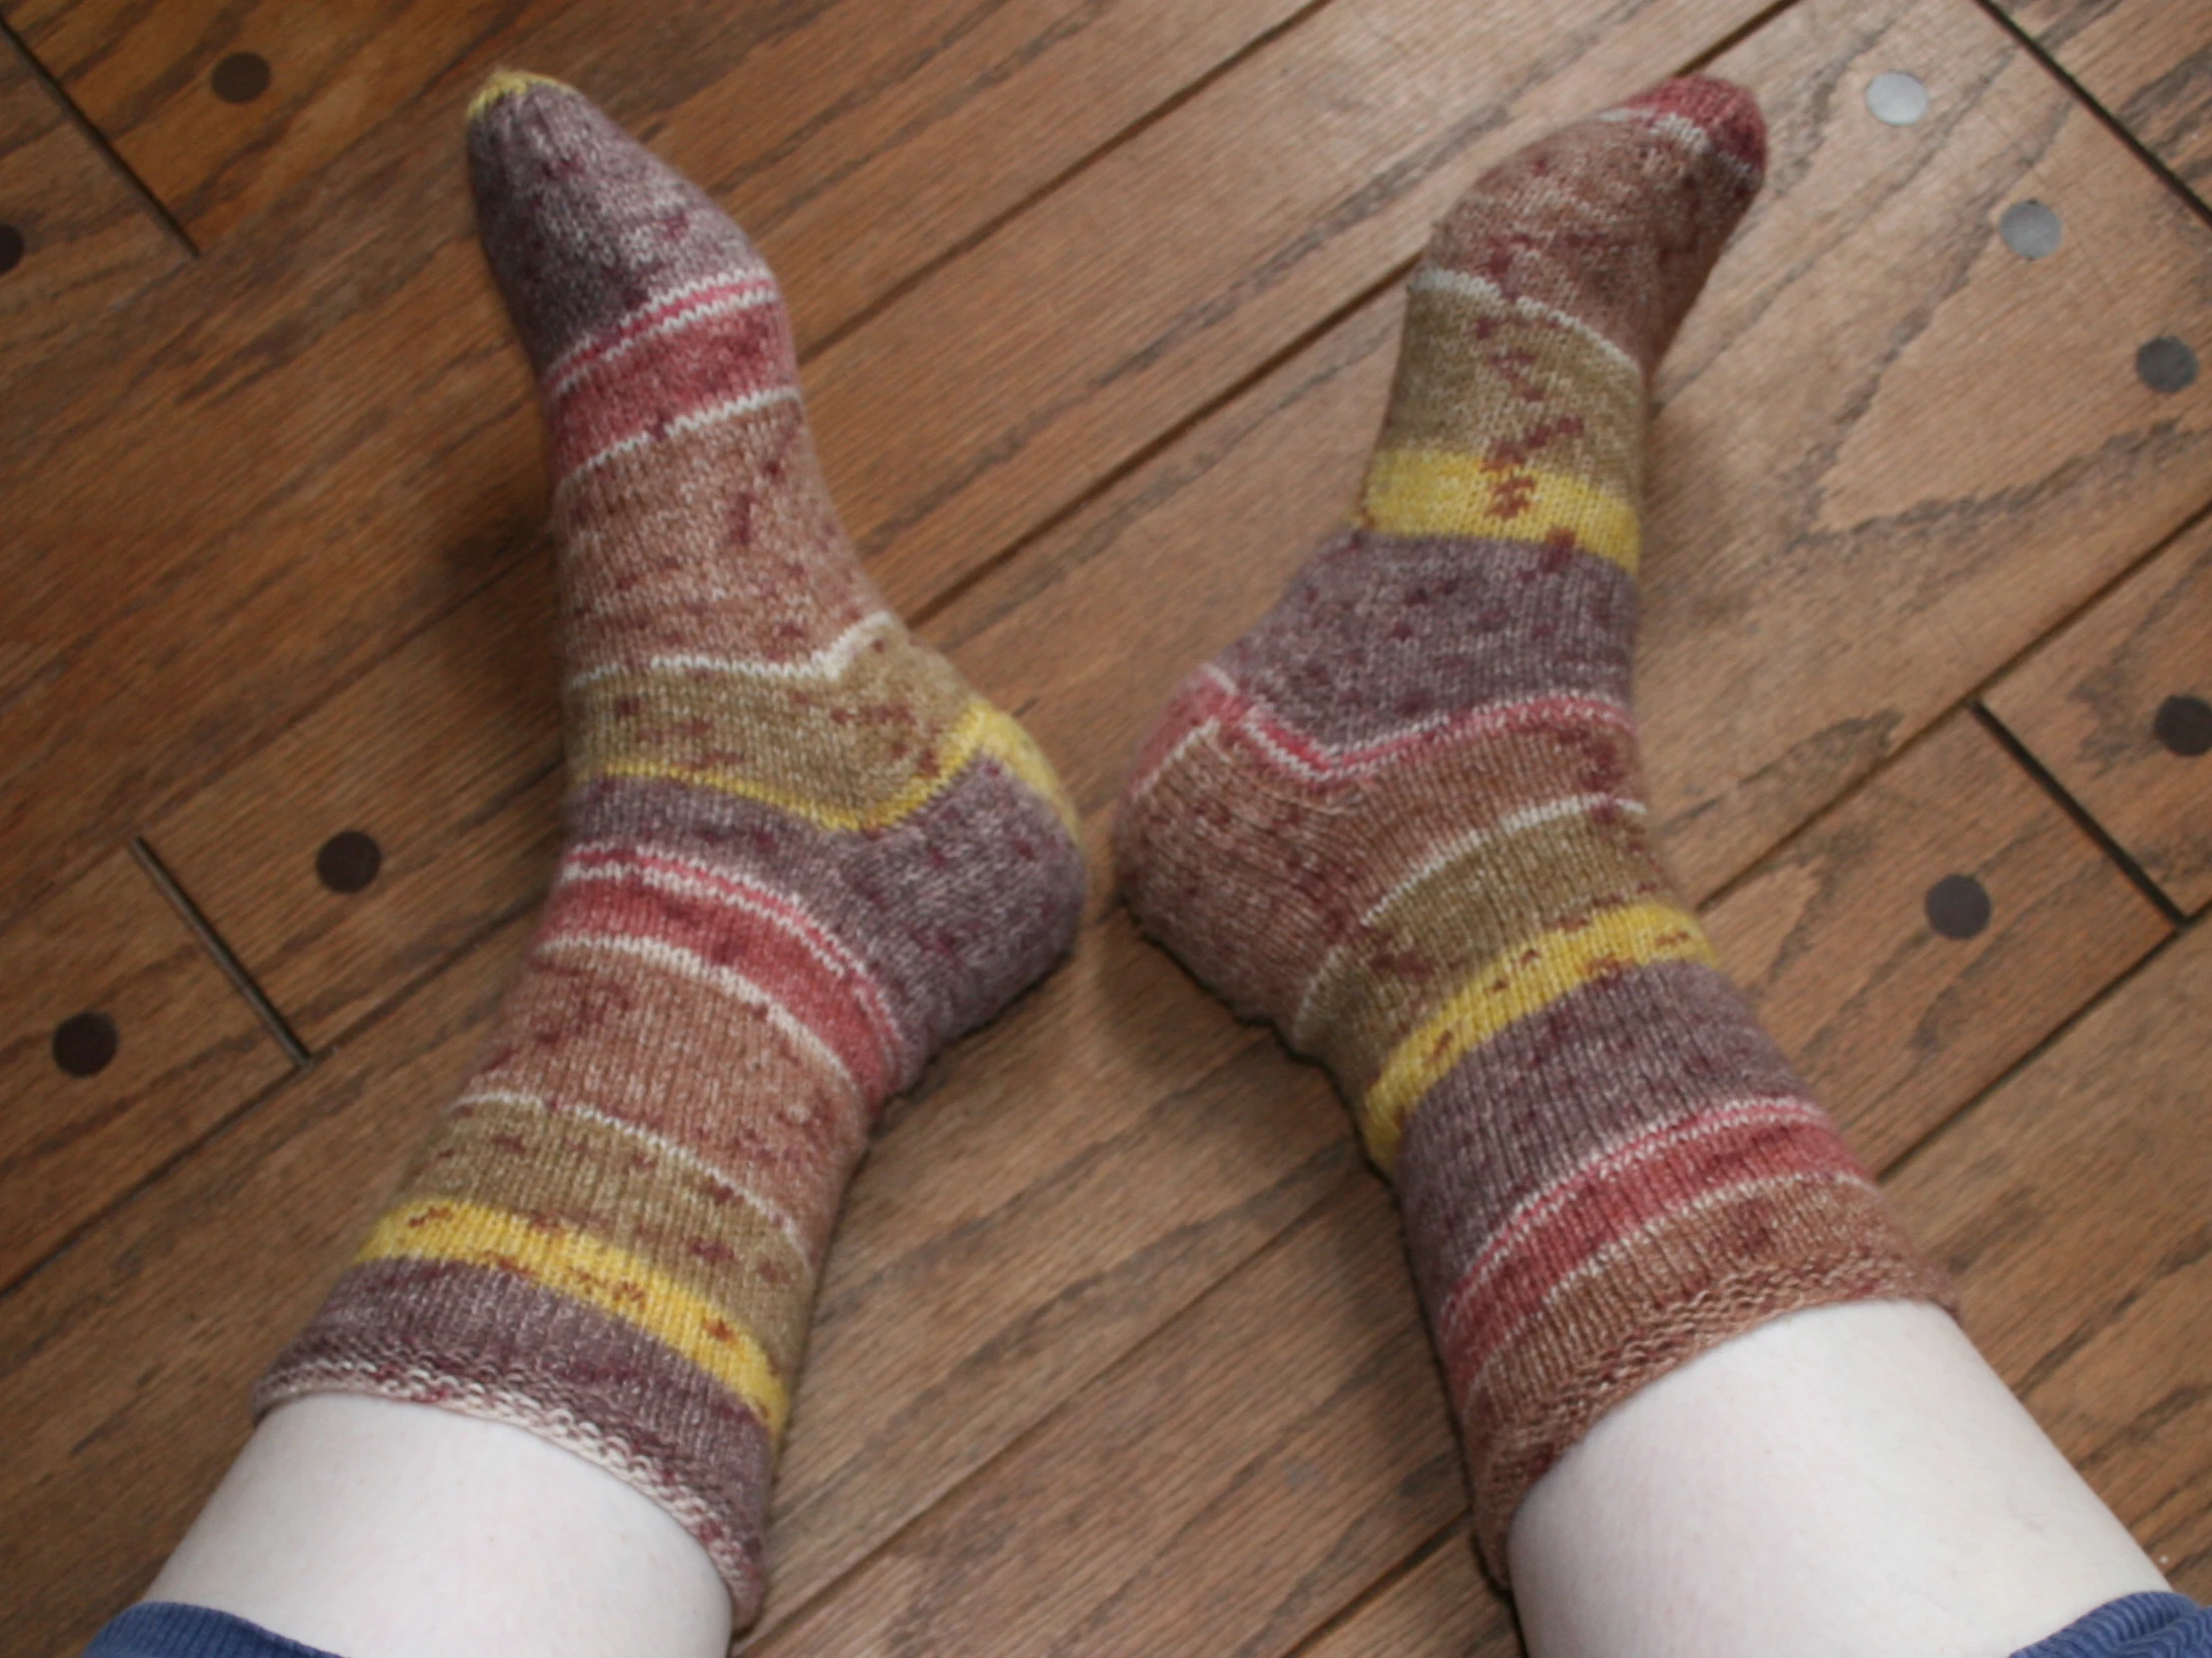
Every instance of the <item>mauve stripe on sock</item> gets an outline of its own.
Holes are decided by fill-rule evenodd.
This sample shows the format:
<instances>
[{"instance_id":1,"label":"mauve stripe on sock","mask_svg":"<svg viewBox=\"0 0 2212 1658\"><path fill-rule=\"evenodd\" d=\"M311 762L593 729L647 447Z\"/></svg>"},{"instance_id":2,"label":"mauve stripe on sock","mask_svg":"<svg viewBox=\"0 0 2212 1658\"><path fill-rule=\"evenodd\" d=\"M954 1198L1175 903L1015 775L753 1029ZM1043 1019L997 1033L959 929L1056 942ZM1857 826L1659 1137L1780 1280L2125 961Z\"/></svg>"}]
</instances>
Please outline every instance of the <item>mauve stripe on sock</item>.
<instances>
[{"instance_id":1,"label":"mauve stripe on sock","mask_svg":"<svg viewBox=\"0 0 2212 1658\"><path fill-rule=\"evenodd\" d=\"M703 279L766 269L750 242L696 186L659 163L584 98L563 87L541 86L497 103L469 125L468 147L479 231L521 341L538 371L669 292Z\"/></svg>"},{"instance_id":2,"label":"mauve stripe on sock","mask_svg":"<svg viewBox=\"0 0 2212 1658\"><path fill-rule=\"evenodd\" d=\"M1425 722L1512 699L1581 693L1624 705L1629 697L1635 591L1633 578L1610 561L1567 549L1521 542L1398 537L1347 529L1336 534L1260 623L1218 657L1223 670L1283 722L1331 747L1375 742ZM1542 653L1514 647L1534 628L1547 640Z\"/></svg>"},{"instance_id":3,"label":"mauve stripe on sock","mask_svg":"<svg viewBox=\"0 0 2212 1658\"><path fill-rule=\"evenodd\" d=\"M559 1104L584 1106L659 1133L719 1168L745 1169L745 1184L792 1221L810 1258L818 1260L834 1220L839 1189L866 1142L867 1102L821 1049L794 1040L751 1001L730 990L662 963L585 942L551 956L538 956L503 1006L470 1084L471 1091L513 1091Z\"/></svg>"},{"instance_id":4,"label":"mauve stripe on sock","mask_svg":"<svg viewBox=\"0 0 2212 1658\"><path fill-rule=\"evenodd\" d=\"M1804 1096L1806 1087L1723 974L1701 963L1669 961L1582 986L1472 1050L1426 1096L1406 1127L1395 1176L1412 1259L1426 1306L1441 1308L1487 1240L1518 1208L1570 1175L1596 1144L1609 1144L1735 1100ZM1582 1132L1570 1137L1547 1131L1549 1122L1570 1107Z\"/></svg>"},{"instance_id":5,"label":"mauve stripe on sock","mask_svg":"<svg viewBox=\"0 0 2212 1658\"><path fill-rule=\"evenodd\" d=\"M928 1052L977 1024L1056 960L1081 915L1086 879L1082 861L1051 806L989 758L977 758L921 809L889 829L862 836L824 831L758 802L660 782L617 779L583 790L571 806L571 827L583 841L621 840L690 858L784 892L852 947L878 984L913 1052ZM973 849L950 861L939 850L950 843ZM967 965L957 974L944 969L955 957Z\"/></svg>"},{"instance_id":6,"label":"mauve stripe on sock","mask_svg":"<svg viewBox=\"0 0 2212 1658\"><path fill-rule=\"evenodd\" d=\"M763 1552L758 1526L775 1453L766 1428L733 1394L665 1345L618 1319L507 1273L447 1262L385 1260L349 1268L313 1325L284 1350L254 1393L256 1416L302 1393L346 1391L424 1404L527 1428L612 1470L690 1499L676 1515L713 1554L748 1616L741 1588L749 1580L757 1602Z\"/></svg>"},{"instance_id":7,"label":"mauve stripe on sock","mask_svg":"<svg viewBox=\"0 0 2212 1658\"><path fill-rule=\"evenodd\" d=\"M638 878L571 879L555 892L540 927L543 942L600 935L652 940L737 972L764 990L835 1052L862 1092L879 1095L898 1071L900 1054L886 1043L862 1002L875 988L852 982L862 974L826 961L788 928L752 909L695 895L673 893Z\"/></svg>"},{"instance_id":8,"label":"mauve stripe on sock","mask_svg":"<svg viewBox=\"0 0 2212 1658\"><path fill-rule=\"evenodd\" d=\"M1496 832L1500 821L1573 800L1640 795L1632 743L1623 726L1593 725L1579 715L1555 718L1538 714L1521 726L1439 739L1357 784L1316 785L1275 765L1263 744L1229 730L1189 745L1149 791L1125 803L1115 832L1121 844L1148 843L1151 855L1123 873L1124 888L1199 979L1231 995L1242 1013L1270 1017L1290 1030L1315 972L1403 882L1470 836ZM1215 839L1152 834L1155 824L1178 823L1240 824L1241 832ZM1238 945L1254 916L1265 915L1272 949L1258 957Z\"/></svg>"},{"instance_id":9,"label":"mauve stripe on sock","mask_svg":"<svg viewBox=\"0 0 2212 1658\"><path fill-rule=\"evenodd\" d=\"M815 454L797 405L782 403L748 419L677 433L571 481L555 496L555 520L568 550L564 562L563 658L571 675L613 663L641 664L663 654L734 654L774 663L801 658L822 647L884 603L857 563L846 556L841 531L822 491Z\"/></svg>"}]
</instances>

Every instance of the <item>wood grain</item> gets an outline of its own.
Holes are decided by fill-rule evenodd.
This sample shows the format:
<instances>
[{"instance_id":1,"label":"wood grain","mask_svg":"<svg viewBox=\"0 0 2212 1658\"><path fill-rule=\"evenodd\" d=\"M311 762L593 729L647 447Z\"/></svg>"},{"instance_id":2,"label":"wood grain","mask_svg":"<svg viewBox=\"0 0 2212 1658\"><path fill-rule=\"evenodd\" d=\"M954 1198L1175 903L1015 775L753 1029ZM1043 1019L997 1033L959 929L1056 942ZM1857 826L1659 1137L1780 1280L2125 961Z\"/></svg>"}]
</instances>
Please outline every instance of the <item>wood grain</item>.
<instances>
[{"instance_id":1,"label":"wood grain","mask_svg":"<svg viewBox=\"0 0 2212 1658\"><path fill-rule=\"evenodd\" d=\"M1761 94L1774 140L1770 184L1667 360L1651 516L1660 549L1649 561L1646 680L1693 682L1694 696L1647 703L1645 730L1674 854L1693 888L1732 872L1975 686L2188 518L2212 483L2212 383L2166 398L2142 386L2132 367L2139 343L2166 332L2212 342L2211 234L1991 19L1971 5L1806 0L1716 63ZM2004 207L2026 196L2049 203L2075 231L2050 258L2015 256L1994 233ZM1863 100L1872 77L1895 68L1920 74L1933 95L1928 118L1910 129L1875 122Z\"/></svg>"},{"instance_id":2,"label":"wood grain","mask_svg":"<svg viewBox=\"0 0 2212 1658\"><path fill-rule=\"evenodd\" d=\"M405 112L423 90L426 70L479 61L525 9L511 0L384 0L374 5L300 5L258 0L242 4L137 4L130 0L8 0L0 14L148 188L204 248L288 187L310 177L364 131ZM216 66L238 52L256 54L269 68L268 88L244 104L225 101L210 85Z\"/></svg>"},{"instance_id":3,"label":"wood grain","mask_svg":"<svg viewBox=\"0 0 2212 1658\"><path fill-rule=\"evenodd\" d=\"M2212 931L2191 929L2018 1075L1986 1098L1895 1176L1890 1187L1910 1225L1960 1277L1970 1331L2057 1442L2183 1592L2212 1597L2212 1139L2204 1131L2205 1076L2212 1071Z\"/></svg>"},{"instance_id":4,"label":"wood grain","mask_svg":"<svg viewBox=\"0 0 2212 1658\"><path fill-rule=\"evenodd\" d=\"M141 1591L247 1435L246 1388L286 1335L304 1323L397 1176L432 1113L449 1094L525 939L512 927L439 982L437 995L415 998L368 1042L278 1091L149 1185L0 1302L0 1392L16 1430L0 1443L0 1577L10 1585L12 1649L62 1658Z\"/></svg>"},{"instance_id":5,"label":"wood grain","mask_svg":"<svg viewBox=\"0 0 2212 1658\"><path fill-rule=\"evenodd\" d=\"M2174 750L2155 733L2160 710L2170 696L2212 701L2212 521L2192 528L2006 673L1985 696L1989 708L2183 912L2195 914L2212 902L2212 759Z\"/></svg>"},{"instance_id":6,"label":"wood grain","mask_svg":"<svg viewBox=\"0 0 2212 1658\"><path fill-rule=\"evenodd\" d=\"M1356 1156L1325 1083L1201 996L1116 915L1096 921L1080 958L992 1031L953 1051L883 1135L854 1187L824 1290L777 1494L773 1627L1353 1174ZM98 1225L0 1305L0 1402L40 1418L40 1432L0 1446L0 1574L37 1587L21 1607L29 1629L78 1640L144 1582L239 1441L243 1389L339 1267L465 1064L528 933L518 920Z\"/></svg>"},{"instance_id":7,"label":"wood grain","mask_svg":"<svg viewBox=\"0 0 2212 1658\"><path fill-rule=\"evenodd\" d=\"M1781 189L1732 249L1664 375L1640 690L1659 810L1686 887L1699 898L1718 888L1990 674L2160 533L2202 488L2201 447L2133 377L2101 264L2020 261L1987 233L1991 202L2016 186L2021 157L2001 126L2023 101L2056 130L2043 163L2097 200L2153 197L2142 256L2160 281L2212 245L2166 207L2110 138L2064 105L1996 29L1960 8L1909 9L1866 45L1832 6L1818 35L1794 34L1778 48L1747 42L1744 65L1777 83ZM472 684L439 664L527 661L524 620L544 614L542 568L508 581L310 718L282 760L261 756L156 829L155 840L287 1009L319 1033L342 1028L463 917L506 913L541 880L550 804L535 796L530 826L489 828L500 800L525 794L554 762L550 698L513 695L528 681L497 669ZM1089 809L1105 803L1154 707L1181 672L1253 622L1348 499L1387 381L1395 299L1367 304L961 596L928 626L987 691L1023 713ZM296 799L285 776L331 773L341 752L356 793L423 837L422 881L354 902L326 950L313 933L331 907L309 891L291 822L257 817L261 798ZM1824 137L1796 86L1862 84L1884 62L1965 60L1984 51L1982 104L1928 140L1877 127L1850 98ZM1986 450L1936 442L2002 340L2014 375L2050 335L2114 368L2088 392L2004 400L1972 416ZM1899 237L1953 238L1971 213L1971 256L1945 276L1891 270ZM505 839L504 862L427 870L451 825ZM1854 381L1837 367L1860 355L1885 366ZM1933 471L1906 457L1932 447L1945 458Z\"/></svg>"},{"instance_id":8,"label":"wood grain","mask_svg":"<svg viewBox=\"0 0 2212 1658\"><path fill-rule=\"evenodd\" d=\"M1855 1149L1875 1168L1889 1166L2169 935L2161 915L1969 713L1954 714L1704 912L1724 966L1746 989L1759 1016L1850 1129ZM1925 910L1929 888L1954 875L1976 879L1992 907L1987 929L1968 940L1944 936Z\"/></svg>"},{"instance_id":9,"label":"wood grain","mask_svg":"<svg viewBox=\"0 0 2212 1658\"><path fill-rule=\"evenodd\" d=\"M1379 1586L1370 1599L1301 1650L1301 1658L1519 1658L1522 1648L1511 1607L1484 1579L1465 1528L1456 1527L1401 1574Z\"/></svg>"},{"instance_id":10,"label":"wood grain","mask_svg":"<svg viewBox=\"0 0 2212 1658\"><path fill-rule=\"evenodd\" d=\"M753 227L788 284L807 341L839 328L1292 12L1292 0L1186 8L1169 0L845 3L821 7L669 10L640 31L627 5L572 8L472 46L272 208L226 235L166 294L163 311L105 329L49 372L0 381L0 488L17 508L16 534L0 557L0 627L43 675L0 707L10 766L0 774L0 918L143 813L213 775L487 581L531 544L543 511L540 443L529 385L470 241L457 135L478 56L512 54L590 87ZM84 73L134 54L84 7ZM328 8L247 8L310 30ZM378 13L396 22L448 14L423 5ZM855 388L862 407L881 397L881 383Z\"/></svg>"},{"instance_id":11,"label":"wood grain","mask_svg":"<svg viewBox=\"0 0 2212 1658\"><path fill-rule=\"evenodd\" d=\"M1363 1177L1221 1283L990 1467L873 1556L821 1606L751 1650L776 1657L896 1651L924 1630L928 1649L982 1655L1207 1651L1255 1655L1287 1652L1362 1585L1445 1523L1464 1497L1441 1388L1402 1262L1393 1210L1380 1181Z\"/></svg>"},{"instance_id":12,"label":"wood grain","mask_svg":"<svg viewBox=\"0 0 2212 1658\"><path fill-rule=\"evenodd\" d=\"M0 1289L13 1283L77 1229L292 1068L282 1049L127 850L119 850L36 909L0 943L0 982L8 985L0 1041ZM92 1075L72 1075L60 1068L52 1047L57 1026L81 1013L105 1016L117 1034L113 1059Z\"/></svg>"},{"instance_id":13,"label":"wood grain","mask_svg":"<svg viewBox=\"0 0 2212 1658\"><path fill-rule=\"evenodd\" d=\"M2212 186L2212 13L2195 0L1996 0L1997 4L2151 152L2204 199Z\"/></svg>"},{"instance_id":14,"label":"wood grain","mask_svg":"<svg viewBox=\"0 0 2212 1658\"><path fill-rule=\"evenodd\" d=\"M154 218L113 164L67 116L15 43L0 37L0 219L12 249L20 238L20 259L0 275L0 376L27 372L62 338L137 295L151 283L189 261L189 254ZM0 646L0 695L14 674L31 670L32 662L8 660L12 646Z\"/></svg>"}]
</instances>

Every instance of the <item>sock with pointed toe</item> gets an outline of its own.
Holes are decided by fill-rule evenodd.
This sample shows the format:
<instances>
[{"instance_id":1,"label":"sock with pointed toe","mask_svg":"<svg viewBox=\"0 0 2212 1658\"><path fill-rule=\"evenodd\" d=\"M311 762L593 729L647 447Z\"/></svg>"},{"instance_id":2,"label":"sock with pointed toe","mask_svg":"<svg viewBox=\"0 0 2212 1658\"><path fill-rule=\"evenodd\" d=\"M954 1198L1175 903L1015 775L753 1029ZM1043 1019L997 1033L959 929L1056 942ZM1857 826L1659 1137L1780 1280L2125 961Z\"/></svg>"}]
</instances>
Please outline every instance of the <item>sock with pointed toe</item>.
<instances>
[{"instance_id":1,"label":"sock with pointed toe","mask_svg":"<svg viewBox=\"0 0 2212 1658\"><path fill-rule=\"evenodd\" d=\"M663 1504L707 1548L747 1623L761 1595L764 1504L833 1218L876 1115L939 1047L992 1016L1065 953L1079 917L1085 881L1066 798L1026 734L901 624L865 577L828 502L802 410L791 329L773 277L745 236L705 198L566 86L512 74L495 78L472 109L467 146L485 254L538 378L550 439L569 783L567 845L526 966L460 1095L322 1310L259 1384L256 1409L327 1390L418 1402L525 1427L609 1470Z\"/></svg>"},{"instance_id":2,"label":"sock with pointed toe","mask_svg":"<svg viewBox=\"0 0 2212 1658\"><path fill-rule=\"evenodd\" d=\"M1354 512L1256 627L1186 681L1142 750L1115 829L1119 881L1137 919L1208 985L1329 1066L1400 1201L1410 1253L1465 1445L1480 1550L1503 1579L1509 1523L1527 1489L1610 1407L1690 1357L1780 1314L1858 1298L1942 1298L1942 1277L1904 1238L1866 1174L1730 985L1653 853L1629 709L1648 377L1760 181L1764 129L1749 96L1723 82L1677 80L1529 148L1478 183L1448 215L1410 280L1402 350L1385 425Z\"/></svg>"}]
</instances>

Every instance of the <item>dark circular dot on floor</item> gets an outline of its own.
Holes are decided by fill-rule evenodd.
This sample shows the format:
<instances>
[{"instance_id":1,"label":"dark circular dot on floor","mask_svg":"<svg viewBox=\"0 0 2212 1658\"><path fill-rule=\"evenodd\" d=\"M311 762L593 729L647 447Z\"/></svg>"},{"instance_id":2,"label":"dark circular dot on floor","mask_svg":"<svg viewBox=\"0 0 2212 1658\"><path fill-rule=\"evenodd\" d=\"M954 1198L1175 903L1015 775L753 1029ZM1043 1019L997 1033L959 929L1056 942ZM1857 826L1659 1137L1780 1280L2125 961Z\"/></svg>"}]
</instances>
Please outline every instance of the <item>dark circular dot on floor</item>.
<instances>
[{"instance_id":1,"label":"dark circular dot on floor","mask_svg":"<svg viewBox=\"0 0 2212 1658\"><path fill-rule=\"evenodd\" d=\"M12 224L0 223L0 273L11 271L20 263L26 250L26 240L20 229Z\"/></svg>"},{"instance_id":2,"label":"dark circular dot on floor","mask_svg":"<svg viewBox=\"0 0 2212 1658\"><path fill-rule=\"evenodd\" d=\"M1925 901L1925 910L1930 924L1940 935L1957 940L1971 939L1986 929L1991 917L1991 903L1986 890L1976 877L1952 874L1929 888Z\"/></svg>"},{"instance_id":3,"label":"dark circular dot on floor","mask_svg":"<svg viewBox=\"0 0 2212 1658\"><path fill-rule=\"evenodd\" d=\"M2193 384L2197 376L2198 366L2196 355L2187 343L2173 336L2161 336L2143 343L2136 355L2136 369L2143 382L2152 389L2164 393L2177 393Z\"/></svg>"},{"instance_id":4,"label":"dark circular dot on floor","mask_svg":"<svg viewBox=\"0 0 2212 1658\"><path fill-rule=\"evenodd\" d=\"M2015 203L2006 208L1999 221L2000 237L2013 252L2027 259L2040 259L2056 251L2061 243L2063 234L2062 224L2056 212L2043 203L2030 200Z\"/></svg>"},{"instance_id":5,"label":"dark circular dot on floor","mask_svg":"<svg viewBox=\"0 0 2212 1658\"><path fill-rule=\"evenodd\" d=\"M2166 697L2157 709L2153 722L2153 734L2160 744L2174 754L2186 757L2200 756L2212 750L2212 705L2196 695L2178 694Z\"/></svg>"},{"instance_id":6,"label":"dark circular dot on floor","mask_svg":"<svg viewBox=\"0 0 2212 1658\"><path fill-rule=\"evenodd\" d=\"M323 885L332 892L340 894L358 893L373 883L381 867L381 851L377 842L365 832L349 830L331 836L319 849L316 859L316 872Z\"/></svg>"},{"instance_id":7,"label":"dark circular dot on floor","mask_svg":"<svg viewBox=\"0 0 2212 1658\"><path fill-rule=\"evenodd\" d=\"M211 77L211 88L220 99L232 104L245 104L260 96L270 84L271 72L266 60L253 52L241 52L228 55L216 65Z\"/></svg>"},{"instance_id":8,"label":"dark circular dot on floor","mask_svg":"<svg viewBox=\"0 0 2212 1658\"><path fill-rule=\"evenodd\" d=\"M118 1031L112 1020L100 1013L86 1012L71 1017L57 1026L52 1037L52 1051L55 1062L65 1072L74 1076L90 1076L104 1069L115 1057L119 1044Z\"/></svg>"}]
</instances>

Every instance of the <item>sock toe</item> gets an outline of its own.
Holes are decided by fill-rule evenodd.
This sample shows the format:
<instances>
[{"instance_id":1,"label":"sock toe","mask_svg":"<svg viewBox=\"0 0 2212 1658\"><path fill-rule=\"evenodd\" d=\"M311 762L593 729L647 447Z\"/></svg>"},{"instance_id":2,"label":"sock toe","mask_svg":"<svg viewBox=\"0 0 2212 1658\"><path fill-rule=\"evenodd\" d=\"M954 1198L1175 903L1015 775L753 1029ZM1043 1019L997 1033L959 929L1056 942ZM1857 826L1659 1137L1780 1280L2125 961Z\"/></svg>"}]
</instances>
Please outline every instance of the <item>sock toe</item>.
<instances>
[{"instance_id":1,"label":"sock toe","mask_svg":"<svg viewBox=\"0 0 2212 1658\"><path fill-rule=\"evenodd\" d=\"M768 274L750 241L704 193L648 151L574 88L544 77L503 70L489 79L471 107L466 141L481 244L526 351L539 373L625 315L700 283L739 274Z\"/></svg>"}]
</instances>

